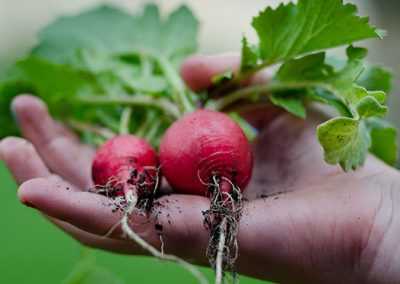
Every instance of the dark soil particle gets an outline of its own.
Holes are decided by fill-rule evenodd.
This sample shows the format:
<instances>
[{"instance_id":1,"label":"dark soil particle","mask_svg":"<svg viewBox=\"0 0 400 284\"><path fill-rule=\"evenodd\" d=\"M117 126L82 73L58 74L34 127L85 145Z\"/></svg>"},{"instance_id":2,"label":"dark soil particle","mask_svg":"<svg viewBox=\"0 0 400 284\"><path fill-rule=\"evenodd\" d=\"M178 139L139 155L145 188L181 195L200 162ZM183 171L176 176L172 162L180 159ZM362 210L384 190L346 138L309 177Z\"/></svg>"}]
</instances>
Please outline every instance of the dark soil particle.
<instances>
[{"instance_id":1,"label":"dark soil particle","mask_svg":"<svg viewBox=\"0 0 400 284\"><path fill-rule=\"evenodd\" d=\"M159 224L155 224L155 228L158 232L162 232L163 230L163 225Z\"/></svg>"}]
</instances>

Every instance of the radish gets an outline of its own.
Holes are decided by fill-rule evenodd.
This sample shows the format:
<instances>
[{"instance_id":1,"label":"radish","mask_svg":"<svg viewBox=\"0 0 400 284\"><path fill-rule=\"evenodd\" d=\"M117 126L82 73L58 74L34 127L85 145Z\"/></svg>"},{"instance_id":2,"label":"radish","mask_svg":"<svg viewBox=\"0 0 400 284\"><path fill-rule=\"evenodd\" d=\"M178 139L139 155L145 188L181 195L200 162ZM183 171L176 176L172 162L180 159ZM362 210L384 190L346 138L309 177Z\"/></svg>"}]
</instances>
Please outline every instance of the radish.
<instances>
[{"instance_id":1,"label":"radish","mask_svg":"<svg viewBox=\"0 0 400 284\"><path fill-rule=\"evenodd\" d=\"M113 231L116 226L120 224L124 233L143 248L159 259L173 261L178 263L191 272L198 279L200 283L207 283L203 275L193 266L184 260L176 256L167 254L159 251L144 240L129 227L129 218L136 208L136 213L143 214L148 214L154 207L155 193L159 186L159 181L160 177L158 167L158 160L155 152L149 144L143 139L137 136L131 135L119 135L109 140L105 143L97 150L92 166L92 178L98 193L104 194L112 197L121 196L125 197L126 204L125 213L120 222L113 227L107 235ZM160 235L160 240L163 245L163 243Z\"/></svg>"},{"instance_id":2,"label":"radish","mask_svg":"<svg viewBox=\"0 0 400 284\"><path fill-rule=\"evenodd\" d=\"M210 197L211 201L210 209L204 212L206 226L210 231L210 240L207 253L210 263L216 272L216 283L221 283L224 271L228 269L235 278L234 264L238 250L236 238L237 227L242 207L242 199L241 190L245 189L251 177L253 160L251 145L238 124L226 114L209 110L197 110L183 117L170 126L164 135L159 148L159 156L162 172L173 188L180 193L206 195Z\"/></svg>"},{"instance_id":3,"label":"radish","mask_svg":"<svg viewBox=\"0 0 400 284\"><path fill-rule=\"evenodd\" d=\"M144 196L151 202L154 198L155 191L158 186L158 177L157 172L158 162L156 154L150 145L143 139L139 137L131 135L119 135L109 140L98 149L92 165L92 178L95 184L100 186L100 190L104 191L106 195L116 196L120 195L124 195L127 201L131 199L137 199ZM146 209L149 210L151 206L150 203Z\"/></svg>"}]
</instances>

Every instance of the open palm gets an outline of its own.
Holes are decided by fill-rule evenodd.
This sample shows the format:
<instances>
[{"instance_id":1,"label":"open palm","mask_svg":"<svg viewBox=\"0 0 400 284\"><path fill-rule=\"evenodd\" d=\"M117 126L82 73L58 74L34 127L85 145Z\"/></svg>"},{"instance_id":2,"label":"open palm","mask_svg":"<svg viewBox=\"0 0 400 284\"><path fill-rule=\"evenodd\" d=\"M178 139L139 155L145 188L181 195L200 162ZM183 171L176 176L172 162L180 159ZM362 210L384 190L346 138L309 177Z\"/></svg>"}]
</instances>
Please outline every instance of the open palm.
<instances>
[{"instance_id":1,"label":"open palm","mask_svg":"<svg viewBox=\"0 0 400 284\"><path fill-rule=\"evenodd\" d=\"M398 230L400 226L400 173L371 156L367 160L365 166L356 172L345 173L338 167L327 165L323 160L323 152L316 139L315 128L322 118L317 114L311 114L307 122L273 110L245 114L249 121L262 130L254 143L255 166L252 179L244 194L247 199L241 220L238 235L240 255L237 261L237 272L264 279L287 283L400 283L400 264L398 244ZM94 149L81 144L77 138L60 124L51 119L44 104L36 98L27 95L17 97L12 104L25 138L5 138L0 145L0 153L20 187L18 193L22 202L39 210L55 224L85 245L120 253L140 254L144 252L124 236L118 227L108 238L103 236L121 219L122 213L115 210L114 200L87 191L91 188L90 167ZM153 245L159 247L160 242L155 226L155 222L163 224L163 237L166 251L186 258L196 263L207 264L205 253L209 236L203 224L202 212L209 207L209 200L205 197L176 194L165 194L159 198L161 204L159 212L154 213L154 222L147 222L142 217L134 216L132 220L136 232ZM205 57L195 56L185 61L182 68L182 75L188 86L197 91L208 86L211 77L238 64L238 56Z\"/></svg>"}]
</instances>

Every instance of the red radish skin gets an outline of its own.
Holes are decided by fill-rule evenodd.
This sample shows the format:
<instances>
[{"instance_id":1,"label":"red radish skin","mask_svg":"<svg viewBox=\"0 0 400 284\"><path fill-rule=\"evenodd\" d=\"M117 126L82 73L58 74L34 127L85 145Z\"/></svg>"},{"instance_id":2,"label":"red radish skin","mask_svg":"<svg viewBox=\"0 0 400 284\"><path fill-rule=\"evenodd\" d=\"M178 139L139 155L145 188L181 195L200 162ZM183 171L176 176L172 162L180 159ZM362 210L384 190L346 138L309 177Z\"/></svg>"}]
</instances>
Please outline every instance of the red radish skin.
<instances>
[{"instance_id":1,"label":"red radish skin","mask_svg":"<svg viewBox=\"0 0 400 284\"><path fill-rule=\"evenodd\" d=\"M154 180L151 182L149 174L153 176L157 175L155 170L158 166L158 160L155 152L149 144L143 139L137 136L131 135L119 135L109 140L105 143L97 150L92 166L92 176L93 182L97 185L104 186L108 184L111 187L119 187L124 190L117 192L117 195L122 195L122 193L126 196L130 191L135 190L135 185L137 185L142 177L146 182L146 190L154 190Z\"/></svg>"},{"instance_id":2,"label":"red radish skin","mask_svg":"<svg viewBox=\"0 0 400 284\"><path fill-rule=\"evenodd\" d=\"M217 174L230 180L234 185L239 187L243 190L249 182L251 175L253 162L252 151L250 143L238 124L226 114L210 110L198 110L188 114L174 123L165 133L159 148L159 156L161 168L163 174L174 189L181 193L203 195L207 194L208 184L213 174Z\"/></svg>"}]
</instances>

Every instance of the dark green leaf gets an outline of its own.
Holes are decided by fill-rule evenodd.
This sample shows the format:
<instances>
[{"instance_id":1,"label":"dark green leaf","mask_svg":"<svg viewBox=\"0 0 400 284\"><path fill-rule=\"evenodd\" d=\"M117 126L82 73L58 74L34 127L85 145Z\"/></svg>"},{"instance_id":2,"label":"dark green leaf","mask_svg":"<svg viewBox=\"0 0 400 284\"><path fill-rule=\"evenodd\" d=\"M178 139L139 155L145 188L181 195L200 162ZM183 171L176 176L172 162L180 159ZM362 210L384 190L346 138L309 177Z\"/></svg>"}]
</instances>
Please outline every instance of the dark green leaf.
<instances>
[{"instance_id":1,"label":"dark green leaf","mask_svg":"<svg viewBox=\"0 0 400 284\"><path fill-rule=\"evenodd\" d=\"M258 35L260 42L259 48L261 57L265 62L271 63L292 58L292 57L306 53L348 44L359 40L383 36L383 32L368 25L368 18L361 18L355 15L357 11L356 6L349 4L343 4L341 0L299 0L297 5L292 3L286 4L282 4L275 9L268 8L253 19L253 25Z\"/></svg>"},{"instance_id":2,"label":"dark green leaf","mask_svg":"<svg viewBox=\"0 0 400 284\"><path fill-rule=\"evenodd\" d=\"M303 103L303 96L299 94L273 94L269 96L272 103L283 108L289 112L301 118L305 118L306 116L306 111L305 107Z\"/></svg>"},{"instance_id":3,"label":"dark green leaf","mask_svg":"<svg viewBox=\"0 0 400 284\"><path fill-rule=\"evenodd\" d=\"M388 164L394 166L398 158L397 130L393 125L386 121L378 118L370 118L366 120L366 125L370 132L371 139L372 143L369 150L376 156Z\"/></svg>"}]
</instances>

